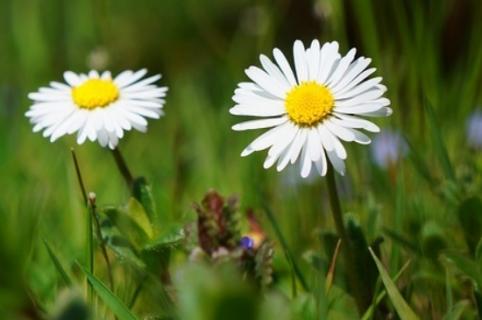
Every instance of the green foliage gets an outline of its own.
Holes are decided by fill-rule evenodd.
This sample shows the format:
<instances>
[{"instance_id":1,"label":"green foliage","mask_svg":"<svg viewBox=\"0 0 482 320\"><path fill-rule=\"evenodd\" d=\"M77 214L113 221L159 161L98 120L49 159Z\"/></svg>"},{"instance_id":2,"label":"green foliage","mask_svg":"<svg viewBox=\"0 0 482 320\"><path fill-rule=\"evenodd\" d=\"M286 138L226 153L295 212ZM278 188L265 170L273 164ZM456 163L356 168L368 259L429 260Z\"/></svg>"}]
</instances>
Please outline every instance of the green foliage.
<instances>
[{"instance_id":1,"label":"green foliage","mask_svg":"<svg viewBox=\"0 0 482 320\"><path fill-rule=\"evenodd\" d=\"M94 289L97 294L116 316L121 320L134 320L139 319L133 315L126 305L110 290L107 287L103 282L98 279L92 274L87 271L87 269L80 265L79 266L85 274L88 280L92 285Z\"/></svg>"},{"instance_id":2,"label":"green foliage","mask_svg":"<svg viewBox=\"0 0 482 320\"><path fill-rule=\"evenodd\" d=\"M475 319L482 314L482 224L480 192L482 185L482 152L469 146L466 133L467 116L481 103L482 59L482 2L447 0L435 1L256 1L252 0L212 1L113 1L1 0L0 5L0 214L0 313L4 319L71 319L74 312L81 320L93 315L98 319L115 319L113 310L126 310L142 319L208 319L245 316L260 319L357 319L356 310L345 275L342 245L333 270L328 271L338 239L329 211L324 178L300 180L290 166L280 173L262 168L264 153L242 158L238 154L259 132L240 135L229 129L236 121L228 112L236 83L248 80L242 71L251 65L259 65L258 54L271 55L272 47L280 47L290 61L294 39L340 41L341 54L354 45L358 56L372 57L377 76L383 77L394 112L391 118L376 120L382 131L393 128L407 138L408 154L389 169L377 168L367 147L347 143L346 176L339 179L342 206L353 218L347 223L356 251L356 266L372 302L362 319L394 318L394 311L405 308L400 295L420 318ZM76 146L75 137L65 137L54 143L33 132L24 114L30 103L26 95L51 81L61 81L63 71L111 70L115 74L123 70L143 68L163 75L160 83L169 87L164 117L149 122L148 133L128 132L119 145L135 178L132 188L126 187L108 152L92 142ZM102 239L96 239L93 280L100 298L88 307L84 296L85 277L74 261L84 261L87 238L86 212L68 150L75 145L87 191L96 193ZM210 188L239 196L239 204L225 199L221 210L202 209L201 229L213 241L197 261L197 217L192 205ZM254 208L267 241L248 254L239 248L239 240L250 232L242 213ZM405 270L400 277L378 270L366 248L370 244L390 271ZM107 289L107 268L99 244L105 242L114 278L113 290ZM64 286L81 293L64 295ZM222 216L223 228L215 220ZM217 249L228 246L228 254ZM381 272L383 281L373 280Z\"/></svg>"},{"instance_id":3,"label":"green foliage","mask_svg":"<svg viewBox=\"0 0 482 320\"><path fill-rule=\"evenodd\" d=\"M400 293L398 289L383 266L381 262L370 247L370 252L373 258L380 273L381 278L387 291L387 293L395 308L399 316L403 320L415 320L419 318L409 306Z\"/></svg>"}]
</instances>

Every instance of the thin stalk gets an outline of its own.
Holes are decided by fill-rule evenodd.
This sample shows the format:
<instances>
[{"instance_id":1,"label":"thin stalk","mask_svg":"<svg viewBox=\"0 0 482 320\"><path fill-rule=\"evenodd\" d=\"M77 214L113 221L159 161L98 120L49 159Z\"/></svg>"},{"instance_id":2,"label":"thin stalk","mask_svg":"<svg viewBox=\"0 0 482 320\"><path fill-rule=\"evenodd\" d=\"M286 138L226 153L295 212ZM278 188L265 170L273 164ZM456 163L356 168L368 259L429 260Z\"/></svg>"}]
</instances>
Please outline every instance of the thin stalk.
<instances>
[{"instance_id":1,"label":"thin stalk","mask_svg":"<svg viewBox=\"0 0 482 320\"><path fill-rule=\"evenodd\" d=\"M84 201L84 205L86 205L88 204L86 191L84 183L82 177L79 164L74 150L75 149L71 148L71 152L78 181L79 184L81 189L82 196Z\"/></svg>"},{"instance_id":2,"label":"thin stalk","mask_svg":"<svg viewBox=\"0 0 482 320\"><path fill-rule=\"evenodd\" d=\"M112 153L114 157L114 159L119 170L129 188L132 188L134 179L119 149L117 148L116 148L112 150Z\"/></svg>"},{"instance_id":3,"label":"thin stalk","mask_svg":"<svg viewBox=\"0 0 482 320\"><path fill-rule=\"evenodd\" d=\"M93 237L92 222L92 218L89 212L86 217L87 219L86 225L87 229L87 235L88 235L86 251L86 258L89 271L92 275L94 272L93 245ZM75 152L73 148L71 148L71 152L78 181L81 191L84 202L84 204L90 212L90 207L88 201L85 187L77 158ZM86 279L87 284L88 288L88 300L92 306L93 300L93 288L91 283Z\"/></svg>"},{"instance_id":4,"label":"thin stalk","mask_svg":"<svg viewBox=\"0 0 482 320\"><path fill-rule=\"evenodd\" d=\"M111 265L110 261L102 234L99 220L97 216L96 209L96 197L95 193L90 192L89 195L89 203L91 215L96 227L96 232L99 243L102 253L104 259L106 263L109 282L111 291L115 290L114 289L114 284Z\"/></svg>"},{"instance_id":5,"label":"thin stalk","mask_svg":"<svg viewBox=\"0 0 482 320\"><path fill-rule=\"evenodd\" d=\"M141 279L136 288L130 301L128 306L130 310L131 309L133 308L138 297L141 292L145 282L147 279L147 274L144 274Z\"/></svg>"},{"instance_id":6,"label":"thin stalk","mask_svg":"<svg viewBox=\"0 0 482 320\"><path fill-rule=\"evenodd\" d=\"M352 290L352 294L355 299L358 310L361 315L369 305L370 301L366 301L362 282L358 275L359 270L357 269L355 255L353 251L353 247L346 231L340 202L337 190L333 166L328 162L327 178L328 188L331 209L337 232L344 247L343 253L346 269L347 279Z\"/></svg>"},{"instance_id":7,"label":"thin stalk","mask_svg":"<svg viewBox=\"0 0 482 320\"><path fill-rule=\"evenodd\" d=\"M91 213L87 214L87 229L88 237L87 258L87 263L89 270L90 274L94 274L94 251L93 230L92 216ZM92 305L93 299L93 288L92 284L88 281L87 280L89 287L88 295L89 301ZM92 208L89 204L89 212L91 212L92 212Z\"/></svg>"}]
</instances>

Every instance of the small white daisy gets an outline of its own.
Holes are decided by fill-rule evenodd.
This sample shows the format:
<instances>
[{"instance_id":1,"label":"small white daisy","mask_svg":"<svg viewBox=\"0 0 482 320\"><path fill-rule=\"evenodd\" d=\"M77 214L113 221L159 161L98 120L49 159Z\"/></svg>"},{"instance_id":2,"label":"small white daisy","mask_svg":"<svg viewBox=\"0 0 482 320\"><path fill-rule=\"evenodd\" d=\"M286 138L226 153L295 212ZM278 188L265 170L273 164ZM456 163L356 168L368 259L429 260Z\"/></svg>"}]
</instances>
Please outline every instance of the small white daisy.
<instances>
[{"instance_id":1,"label":"small white daisy","mask_svg":"<svg viewBox=\"0 0 482 320\"><path fill-rule=\"evenodd\" d=\"M367 68L372 59L361 57L355 59L356 49L351 49L344 58L339 54L337 42L326 43L321 47L319 41L314 40L309 48L305 49L302 42L298 40L294 43L293 49L296 77L283 53L275 47L273 53L276 64L264 55L259 56L263 68L252 66L245 71L252 82L239 83L232 100L237 104L229 110L232 115L262 117L263 119L247 121L234 125L232 129L238 131L263 128L271 128L252 142L240 155L245 156L257 151L270 148L263 167L268 168L277 163L277 171L283 170L290 161L293 165L300 157L301 177L309 176L313 163L322 177L326 174L328 167L327 157L337 172L343 175L345 171L346 150L340 140L350 142L354 141L363 144L369 144L372 140L358 129L362 129L372 132L379 132L380 128L368 120L358 117L387 116L391 114L390 101L382 96L387 88L381 84L382 77L368 78L377 69Z\"/></svg>"},{"instance_id":2,"label":"small white daisy","mask_svg":"<svg viewBox=\"0 0 482 320\"><path fill-rule=\"evenodd\" d=\"M41 87L36 93L30 93L29 97L33 103L26 115L34 126L32 131L37 132L43 130L43 137L50 137L51 143L64 135L77 132L77 143L82 145L88 138L91 142L97 140L102 147L109 146L112 150L117 146L119 139L123 137L124 130L128 131L133 128L145 133L147 129L147 118L158 119L163 113L162 108L165 102L167 87L158 87L153 83L161 78L159 74L141 80L146 74L148 70L143 69L136 72L128 70L121 73L113 79L110 72L106 71L100 75L97 71L90 71L88 75L75 73L70 71L63 73L66 84L57 82L51 82L49 87Z\"/></svg>"}]
</instances>

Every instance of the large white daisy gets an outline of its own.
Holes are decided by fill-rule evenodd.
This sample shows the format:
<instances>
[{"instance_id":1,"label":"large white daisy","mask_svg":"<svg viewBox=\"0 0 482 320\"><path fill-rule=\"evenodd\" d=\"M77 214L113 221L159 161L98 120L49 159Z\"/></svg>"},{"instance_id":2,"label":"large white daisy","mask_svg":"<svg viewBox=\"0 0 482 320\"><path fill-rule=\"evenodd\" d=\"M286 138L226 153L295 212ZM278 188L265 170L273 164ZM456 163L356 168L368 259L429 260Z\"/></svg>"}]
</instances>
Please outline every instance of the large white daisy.
<instances>
[{"instance_id":1,"label":"large white daisy","mask_svg":"<svg viewBox=\"0 0 482 320\"><path fill-rule=\"evenodd\" d=\"M372 59L361 57L355 59L356 50L352 49L343 57L339 54L337 42L325 43L321 47L319 41L314 40L309 48L305 49L303 43L298 40L294 42L293 51L296 76L283 53L277 48L273 49L274 62L264 55L259 56L262 68L251 66L245 72L252 82L241 82L235 92L233 99L236 104L229 112L234 115L259 117L263 119L246 121L232 126L237 131L264 128L271 128L252 142L242 151L241 156L246 156L254 152L270 148L264 164L265 169L276 164L278 172L282 170L290 163L294 164L300 158L302 178L308 176L314 163L321 177L326 174L328 167L327 159L340 174L344 175L347 153L341 141L369 144L371 139L358 129L363 129L370 132L380 132L379 127L362 117L387 116L391 114L390 101L383 96L386 90L381 77L368 78L377 69L368 67Z\"/></svg>"},{"instance_id":2,"label":"large white daisy","mask_svg":"<svg viewBox=\"0 0 482 320\"><path fill-rule=\"evenodd\" d=\"M128 70L113 78L108 70L100 74L96 71L90 71L88 75L75 73L70 71L63 73L66 84L58 82L51 82L49 87L41 87L38 92L30 93L29 97L33 103L26 115L34 126L32 131L37 132L43 130L43 137L49 137L52 142L65 135L77 132L77 143L82 144L88 139L92 141L97 140L102 147L108 146L113 150L126 131L133 128L142 132L147 130L147 118L159 118L163 113L162 108L165 102L167 87L157 87L154 83L162 77L158 74L141 80L146 74L148 70L143 69L135 72Z\"/></svg>"}]
</instances>

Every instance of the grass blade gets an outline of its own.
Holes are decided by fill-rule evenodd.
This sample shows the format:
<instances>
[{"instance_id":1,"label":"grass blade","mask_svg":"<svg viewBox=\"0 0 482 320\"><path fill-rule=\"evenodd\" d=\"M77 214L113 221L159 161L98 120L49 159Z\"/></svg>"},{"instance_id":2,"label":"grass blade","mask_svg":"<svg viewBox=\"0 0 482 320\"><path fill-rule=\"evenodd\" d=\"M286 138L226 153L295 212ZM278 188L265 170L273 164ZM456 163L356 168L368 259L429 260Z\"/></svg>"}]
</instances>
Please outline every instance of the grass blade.
<instances>
[{"instance_id":1,"label":"grass blade","mask_svg":"<svg viewBox=\"0 0 482 320\"><path fill-rule=\"evenodd\" d=\"M378 258L374 253L370 247L369 250L375 262L380 274L383 283L384 283L387 293L395 308L399 317L403 320L418 320L418 317L403 298L396 286L385 269L381 262Z\"/></svg>"},{"instance_id":2,"label":"grass blade","mask_svg":"<svg viewBox=\"0 0 482 320\"><path fill-rule=\"evenodd\" d=\"M137 317L133 315L126 305L106 286L98 279L93 275L82 265L78 264L81 269L86 275L88 280L91 284L97 294L117 317L121 320L137 320Z\"/></svg>"},{"instance_id":3,"label":"grass blade","mask_svg":"<svg viewBox=\"0 0 482 320\"><path fill-rule=\"evenodd\" d=\"M439 161L440 161L442 168L447 179L454 181L456 180L454 170L450 160L448 154L442 135L441 131L436 118L434 110L430 102L427 99L424 104L424 108L426 113L428 117L429 123L431 130L432 141L436 149L435 151Z\"/></svg>"},{"instance_id":4,"label":"grass blade","mask_svg":"<svg viewBox=\"0 0 482 320\"><path fill-rule=\"evenodd\" d=\"M273 228L285 254L288 261L292 268L292 270L300 282L302 286L305 291L309 291L308 285L305 279L290 250L278 224L272 212L268 206L266 206L264 211Z\"/></svg>"},{"instance_id":5,"label":"grass blade","mask_svg":"<svg viewBox=\"0 0 482 320\"><path fill-rule=\"evenodd\" d=\"M361 320L368 320L372 318L374 312L377 305L383 300L386 295L386 290L382 290L377 296L373 303L370 306L366 311L362 317ZM393 280L394 281L398 280L398 279L408 267L411 261L409 260L404 264L400 270L395 276Z\"/></svg>"},{"instance_id":6,"label":"grass blade","mask_svg":"<svg viewBox=\"0 0 482 320\"><path fill-rule=\"evenodd\" d=\"M63 267L53 250L51 248L47 241L44 239L43 241L47 250L48 254L54 265L57 271L66 285L70 286L72 285L72 281L70 277Z\"/></svg>"}]
</instances>

